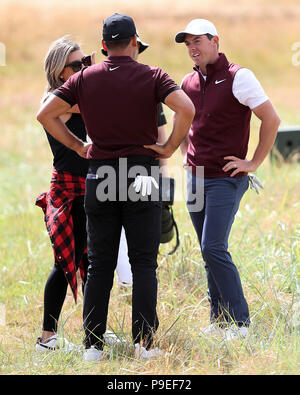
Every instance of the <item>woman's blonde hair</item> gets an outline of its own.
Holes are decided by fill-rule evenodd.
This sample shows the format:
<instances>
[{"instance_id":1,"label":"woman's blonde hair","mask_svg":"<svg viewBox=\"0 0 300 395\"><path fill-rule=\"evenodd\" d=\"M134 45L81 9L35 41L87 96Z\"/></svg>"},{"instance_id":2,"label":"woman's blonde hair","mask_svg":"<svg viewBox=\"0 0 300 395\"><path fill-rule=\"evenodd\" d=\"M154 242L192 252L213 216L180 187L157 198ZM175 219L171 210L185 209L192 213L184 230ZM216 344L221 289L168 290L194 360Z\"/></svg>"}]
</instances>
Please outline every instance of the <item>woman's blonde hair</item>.
<instances>
[{"instance_id":1,"label":"woman's blonde hair","mask_svg":"<svg viewBox=\"0 0 300 395\"><path fill-rule=\"evenodd\" d=\"M42 99L42 103L46 100L50 93L61 86L64 82L60 76L66 64L68 56L73 52L80 49L79 45L71 40L69 34L58 39L52 43L45 57L44 66L45 71L48 84L44 95Z\"/></svg>"}]
</instances>

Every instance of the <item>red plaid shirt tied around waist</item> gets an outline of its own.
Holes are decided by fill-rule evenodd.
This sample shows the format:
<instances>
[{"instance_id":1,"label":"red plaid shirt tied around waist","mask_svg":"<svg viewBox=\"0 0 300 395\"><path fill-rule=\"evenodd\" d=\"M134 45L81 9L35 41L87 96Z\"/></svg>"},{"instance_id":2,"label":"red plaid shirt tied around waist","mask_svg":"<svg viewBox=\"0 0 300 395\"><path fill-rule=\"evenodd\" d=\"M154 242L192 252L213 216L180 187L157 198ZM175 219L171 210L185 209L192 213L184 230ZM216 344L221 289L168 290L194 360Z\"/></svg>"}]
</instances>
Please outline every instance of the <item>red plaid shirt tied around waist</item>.
<instances>
[{"instance_id":1,"label":"red plaid shirt tied around waist","mask_svg":"<svg viewBox=\"0 0 300 395\"><path fill-rule=\"evenodd\" d=\"M54 168L51 181L50 190L39 195L36 200L36 205L42 208L44 215L45 224L52 243L55 261L55 265L59 265L63 270L67 280L71 288L75 301L77 301L77 283L75 257L75 248L72 217L70 214L73 201L76 197L85 195L85 178L81 176L77 176L65 171L61 171ZM85 284L86 276L82 258L79 267L82 280ZM86 254L87 250L83 253Z\"/></svg>"}]
</instances>

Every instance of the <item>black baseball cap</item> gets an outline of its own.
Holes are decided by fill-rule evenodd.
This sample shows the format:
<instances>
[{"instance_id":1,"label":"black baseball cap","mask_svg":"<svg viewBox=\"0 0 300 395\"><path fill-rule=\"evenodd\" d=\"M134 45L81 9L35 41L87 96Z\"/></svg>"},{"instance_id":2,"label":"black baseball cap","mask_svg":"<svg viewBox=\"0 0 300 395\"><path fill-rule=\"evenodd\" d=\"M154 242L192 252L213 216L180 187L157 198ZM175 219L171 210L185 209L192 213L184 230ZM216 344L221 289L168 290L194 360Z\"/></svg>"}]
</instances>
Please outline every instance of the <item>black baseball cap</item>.
<instances>
[{"instance_id":1,"label":"black baseball cap","mask_svg":"<svg viewBox=\"0 0 300 395\"><path fill-rule=\"evenodd\" d=\"M136 28L133 19L129 16L122 14L115 13L103 22L103 37L104 41L112 41L116 40L125 39L134 36L136 33Z\"/></svg>"},{"instance_id":2,"label":"black baseball cap","mask_svg":"<svg viewBox=\"0 0 300 395\"><path fill-rule=\"evenodd\" d=\"M102 33L104 41L115 41L132 37L135 35L137 36L137 41L139 44L139 53L143 52L149 45L141 41L138 35L133 19L129 16L122 14L115 13L103 22L103 33ZM107 57L107 52L102 47L102 53Z\"/></svg>"}]
</instances>

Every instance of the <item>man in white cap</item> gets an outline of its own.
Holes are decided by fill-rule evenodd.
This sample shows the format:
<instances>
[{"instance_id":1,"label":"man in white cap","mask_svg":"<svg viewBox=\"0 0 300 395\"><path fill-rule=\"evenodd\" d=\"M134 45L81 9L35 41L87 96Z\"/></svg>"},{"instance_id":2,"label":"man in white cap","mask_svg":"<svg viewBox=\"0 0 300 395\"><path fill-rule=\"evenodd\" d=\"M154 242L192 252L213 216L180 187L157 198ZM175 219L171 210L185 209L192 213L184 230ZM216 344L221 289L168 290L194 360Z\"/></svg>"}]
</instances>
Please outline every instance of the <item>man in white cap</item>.
<instances>
[{"instance_id":1,"label":"man in white cap","mask_svg":"<svg viewBox=\"0 0 300 395\"><path fill-rule=\"evenodd\" d=\"M184 30L176 34L175 41L186 45L189 55L195 64L193 72L185 76L181 86L194 103L196 112L189 134L181 145L181 150L187 164L192 170L191 181L187 188L194 188L197 184L196 167L204 167L204 205L202 210L195 212L189 212L198 237L206 269L211 310L211 323L203 333L223 333L229 339L246 335L250 321L248 305L244 296L239 274L228 250L228 237L241 199L249 184L248 172L254 172L267 156L275 140L280 120L259 82L251 71L228 61L225 55L219 52L219 35L213 23L204 19L193 19ZM250 129L250 120L252 112L261 120L259 140L252 159L246 160ZM227 330L222 330L225 321Z\"/></svg>"}]
</instances>

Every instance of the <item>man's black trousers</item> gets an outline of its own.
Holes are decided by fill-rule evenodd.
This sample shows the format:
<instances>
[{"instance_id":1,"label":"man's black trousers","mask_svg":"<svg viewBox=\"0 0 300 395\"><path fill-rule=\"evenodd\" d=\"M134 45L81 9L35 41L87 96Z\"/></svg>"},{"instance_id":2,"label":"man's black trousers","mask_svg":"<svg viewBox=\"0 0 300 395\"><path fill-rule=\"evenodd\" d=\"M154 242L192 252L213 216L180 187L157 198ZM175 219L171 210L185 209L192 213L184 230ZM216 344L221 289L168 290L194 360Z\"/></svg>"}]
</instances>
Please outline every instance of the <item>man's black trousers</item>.
<instances>
[{"instance_id":1,"label":"man's black trousers","mask_svg":"<svg viewBox=\"0 0 300 395\"><path fill-rule=\"evenodd\" d=\"M103 346L103 336L106 330L109 301L117 260L122 225L125 230L128 247L128 254L133 277L132 302L132 335L134 343L144 340L149 348L152 342L152 336L158 326L158 320L156 312L157 296L157 280L156 276L157 262L157 256L161 233L161 202L158 198L151 202L150 196L145 200L132 201L130 198L124 199L124 190L133 183L134 177L128 175L128 171L133 167L138 165L144 167L150 176L151 166L158 167L158 161L152 157L127 157L127 172L124 173L123 164L121 170L119 160L90 161L89 174L86 182L85 209L87 217L87 239L89 265L84 297L83 319L86 337L85 342L87 348L93 345L101 350ZM109 199L104 202L104 195L109 189L112 193ZM115 170L116 177L111 176ZM106 182L107 188L103 188ZM93 178L97 173L97 177Z\"/></svg>"}]
</instances>

